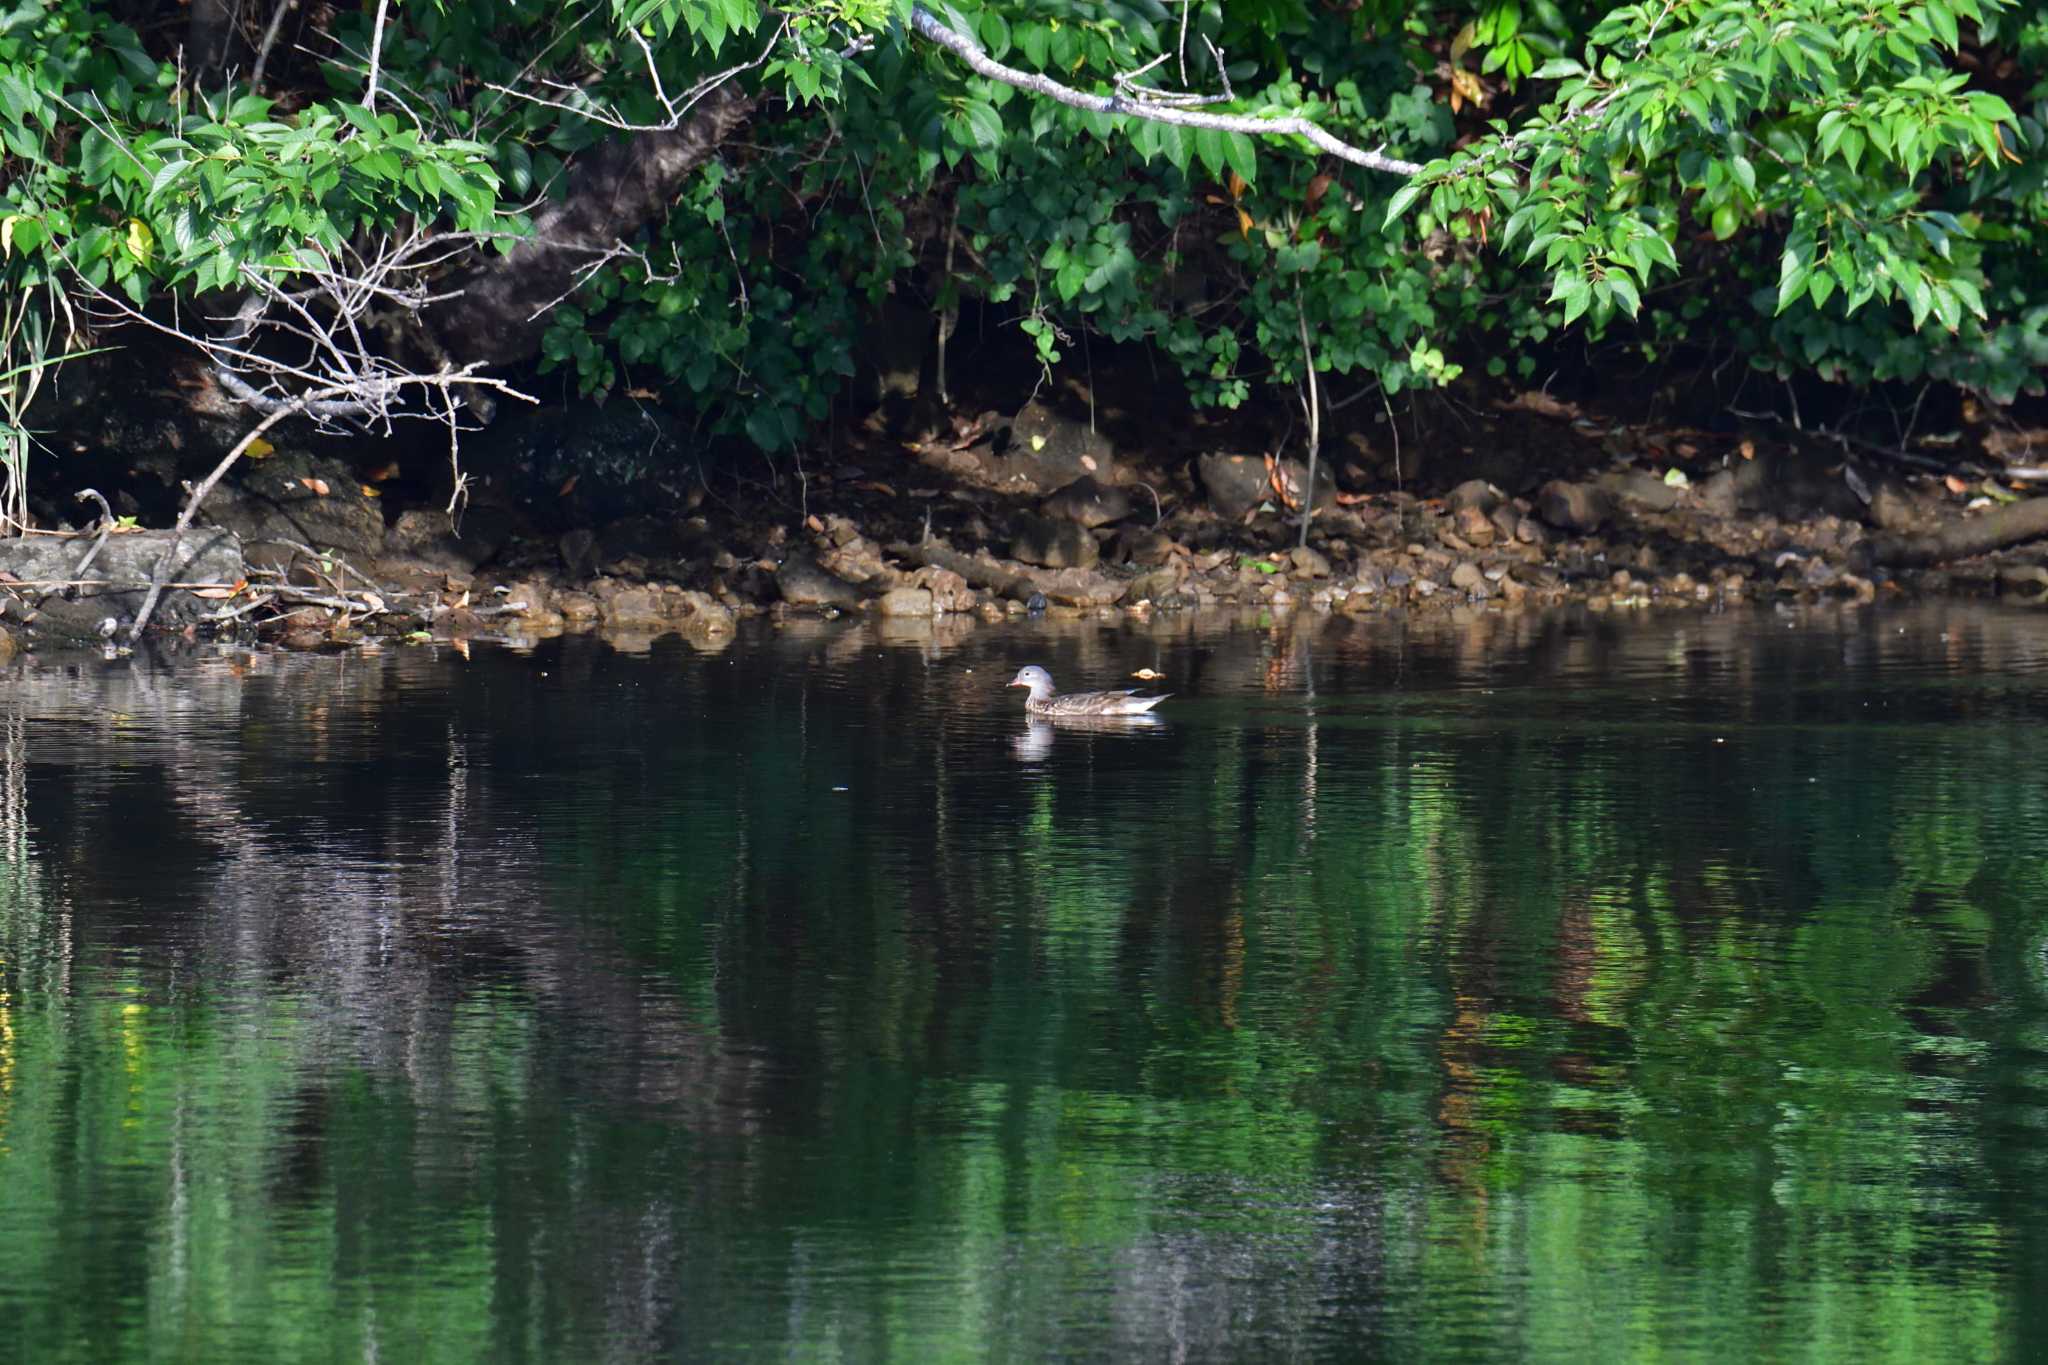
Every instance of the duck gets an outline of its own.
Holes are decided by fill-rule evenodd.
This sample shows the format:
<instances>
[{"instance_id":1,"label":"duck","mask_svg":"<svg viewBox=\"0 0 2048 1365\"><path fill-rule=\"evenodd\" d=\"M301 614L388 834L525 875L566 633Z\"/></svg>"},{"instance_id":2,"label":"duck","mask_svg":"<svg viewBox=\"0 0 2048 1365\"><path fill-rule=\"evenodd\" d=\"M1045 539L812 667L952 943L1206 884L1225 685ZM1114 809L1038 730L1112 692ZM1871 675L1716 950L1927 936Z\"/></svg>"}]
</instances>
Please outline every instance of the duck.
<instances>
[{"instance_id":1,"label":"duck","mask_svg":"<svg viewBox=\"0 0 2048 1365\"><path fill-rule=\"evenodd\" d=\"M1029 665L1021 669L1007 686L1028 688L1026 710L1031 716L1058 718L1085 717L1132 717L1144 715L1171 694L1139 696L1134 689L1059 694L1049 673L1038 665Z\"/></svg>"}]
</instances>

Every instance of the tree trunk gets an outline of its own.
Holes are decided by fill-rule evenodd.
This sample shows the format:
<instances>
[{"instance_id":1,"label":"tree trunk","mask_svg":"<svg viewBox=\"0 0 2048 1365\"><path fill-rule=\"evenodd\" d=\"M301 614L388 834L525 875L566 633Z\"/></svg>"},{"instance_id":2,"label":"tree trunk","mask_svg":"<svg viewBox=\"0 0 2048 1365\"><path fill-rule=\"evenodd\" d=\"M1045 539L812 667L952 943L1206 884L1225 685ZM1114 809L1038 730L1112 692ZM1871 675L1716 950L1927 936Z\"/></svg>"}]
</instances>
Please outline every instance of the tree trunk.
<instances>
[{"instance_id":1,"label":"tree trunk","mask_svg":"<svg viewBox=\"0 0 2048 1365\"><path fill-rule=\"evenodd\" d=\"M461 293L426 310L425 323L453 360L506 366L537 355L548 308L573 290L577 271L666 213L685 179L755 112L756 98L732 81L705 95L686 124L673 129L634 133L600 145L580 158L571 172L569 192L563 201L546 205L536 214L531 236L505 255L492 255L456 284Z\"/></svg>"}]
</instances>

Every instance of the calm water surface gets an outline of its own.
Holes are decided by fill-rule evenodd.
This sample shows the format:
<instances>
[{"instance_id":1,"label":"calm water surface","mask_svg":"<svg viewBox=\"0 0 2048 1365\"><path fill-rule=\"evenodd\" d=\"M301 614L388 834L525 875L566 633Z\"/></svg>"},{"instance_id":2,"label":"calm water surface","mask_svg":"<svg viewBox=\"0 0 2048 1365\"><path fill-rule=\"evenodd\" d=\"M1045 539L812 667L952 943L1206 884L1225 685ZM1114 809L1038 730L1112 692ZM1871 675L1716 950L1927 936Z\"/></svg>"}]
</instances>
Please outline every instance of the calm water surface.
<instances>
[{"instance_id":1,"label":"calm water surface","mask_svg":"<svg viewBox=\"0 0 2048 1365\"><path fill-rule=\"evenodd\" d=\"M2042 1360L2048 1340L2048 617L1952 606L1904 613L1301 623L1052 624L936 637L823 625L751 633L710 654L669 639L634 654L591 641L329 657L196 654L165 661L16 663L0 676L0 1358L28 1361L1688 1359ZM1000 683L1034 660L1073 686L1158 667L1179 694L1149 731L1032 730Z\"/></svg>"}]
</instances>

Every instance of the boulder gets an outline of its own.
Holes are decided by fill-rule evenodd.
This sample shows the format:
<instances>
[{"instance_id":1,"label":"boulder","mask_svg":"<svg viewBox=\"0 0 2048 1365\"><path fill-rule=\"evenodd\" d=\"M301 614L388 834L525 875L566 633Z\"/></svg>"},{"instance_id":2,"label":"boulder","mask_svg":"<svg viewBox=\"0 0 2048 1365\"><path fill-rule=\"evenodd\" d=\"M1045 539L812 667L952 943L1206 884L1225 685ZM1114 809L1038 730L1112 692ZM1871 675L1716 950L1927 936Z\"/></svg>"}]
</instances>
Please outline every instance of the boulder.
<instances>
[{"instance_id":1,"label":"boulder","mask_svg":"<svg viewBox=\"0 0 2048 1365\"><path fill-rule=\"evenodd\" d=\"M1088 529L1120 521L1131 513L1131 498L1123 489L1104 485L1092 477L1083 477L1055 493L1042 504L1042 510L1049 519L1070 521Z\"/></svg>"},{"instance_id":2,"label":"boulder","mask_svg":"<svg viewBox=\"0 0 2048 1365\"><path fill-rule=\"evenodd\" d=\"M1015 483L1049 491L1062 488L1085 476L1106 482L1115 482L1116 474L1111 444L1087 423L1062 416L1034 399L1018 411L1009 424L1007 440L1000 453Z\"/></svg>"},{"instance_id":3,"label":"boulder","mask_svg":"<svg viewBox=\"0 0 2048 1365\"><path fill-rule=\"evenodd\" d=\"M1198 474L1216 512L1228 520L1240 520L1263 502L1271 500L1276 508L1282 506L1262 457L1213 453L1198 458ZM1318 467L1314 502L1319 510L1335 506L1335 482L1326 462ZM1285 459L1278 464L1291 490L1307 486L1306 468L1300 461Z\"/></svg>"},{"instance_id":4,"label":"boulder","mask_svg":"<svg viewBox=\"0 0 2048 1365\"><path fill-rule=\"evenodd\" d=\"M1590 486L1554 479L1539 489L1536 498L1536 514L1544 522L1560 530L1575 533L1590 533L1604 523L1610 513L1611 503L1605 492Z\"/></svg>"},{"instance_id":5,"label":"boulder","mask_svg":"<svg viewBox=\"0 0 2048 1365\"><path fill-rule=\"evenodd\" d=\"M364 494L352 468L343 461L280 450L265 459L244 465L237 479L216 489L200 512L199 521L234 533L252 561L285 568L294 556L293 546L303 545L319 552L363 561L384 551L386 529L381 508Z\"/></svg>"},{"instance_id":6,"label":"boulder","mask_svg":"<svg viewBox=\"0 0 2048 1365\"><path fill-rule=\"evenodd\" d=\"M1096 570L1069 568L1051 572L1042 572L1031 575L1039 591L1049 602L1072 607L1085 607L1113 605L1125 595L1128 585L1125 581L1112 580Z\"/></svg>"},{"instance_id":7,"label":"boulder","mask_svg":"<svg viewBox=\"0 0 2048 1365\"><path fill-rule=\"evenodd\" d=\"M1297 546L1288 552L1294 577L1305 580L1330 577L1331 566L1328 560L1320 551L1308 546Z\"/></svg>"},{"instance_id":8,"label":"boulder","mask_svg":"<svg viewBox=\"0 0 2048 1365\"><path fill-rule=\"evenodd\" d=\"M876 604L880 615L886 618L930 618L934 613L934 601L932 591L922 588L896 588L883 593Z\"/></svg>"},{"instance_id":9,"label":"boulder","mask_svg":"<svg viewBox=\"0 0 2048 1365\"><path fill-rule=\"evenodd\" d=\"M1072 521L1038 517L1023 518L1011 547L1012 557L1025 563L1056 569L1093 567L1099 560L1099 548L1094 538L1086 529Z\"/></svg>"},{"instance_id":10,"label":"boulder","mask_svg":"<svg viewBox=\"0 0 2048 1365\"><path fill-rule=\"evenodd\" d=\"M1667 511L1678 505L1684 493L1683 487L1668 483L1656 475L1640 470L1615 470L1602 475L1595 484L1613 498L1653 511Z\"/></svg>"},{"instance_id":11,"label":"boulder","mask_svg":"<svg viewBox=\"0 0 2048 1365\"><path fill-rule=\"evenodd\" d=\"M113 620L116 630L134 619L145 597L153 571L172 539L169 531L110 534L82 576L76 569L96 542L95 534L68 538L37 536L0 540L0 569L20 585L12 590L24 600L8 605L9 612L35 633L95 642L112 636L105 623ZM165 582L217 584L224 590L246 577L247 569L239 541L229 532L211 528L193 528L182 537ZM152 628L180 626L219 608L220 601L193 597L189 591L165 591L152 619ZM44 595L33 585L79 580L86 582L62 597Z\"/></svg>"},{"instance_id":12,"label":"boulder","mask_svg":"<svg viewBox=\"0 0 2048 1365\"><path fill-rule=\"evenodd\" d=\"M809 551L800 550L791 554L776 572L776 587L782 599L795 607L849 609L862 602L862 592L852 584L825 571Z\"/></svg>"},{"instance_id":13,"label":"boulder","mask_svg":"<svg viewBox=\"0 0 2048 1365\"><path fill-rule=\"evenodd\" d=\"M1453 488L1446 498L1445 502L1447 509L1454 513L1470 508L1475 509L1482 514L1490 514L1505 501L1505 494L1498 488L1482 479L1469 479Z\"/></svg>"}]
</instances>

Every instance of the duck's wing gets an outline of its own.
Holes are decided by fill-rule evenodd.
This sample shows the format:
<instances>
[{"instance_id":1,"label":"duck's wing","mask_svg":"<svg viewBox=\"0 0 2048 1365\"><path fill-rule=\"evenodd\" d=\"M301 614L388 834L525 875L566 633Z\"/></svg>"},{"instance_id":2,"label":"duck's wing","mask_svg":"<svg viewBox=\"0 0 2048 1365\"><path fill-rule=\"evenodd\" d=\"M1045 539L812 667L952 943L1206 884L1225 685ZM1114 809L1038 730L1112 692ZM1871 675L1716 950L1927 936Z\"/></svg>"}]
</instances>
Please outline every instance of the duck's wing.
<instances>
[{"instance_id":1,"label":"duck's wing","mask_svg":"<svg viewBox=\"0 0 2048 1365\"><path fill-rule=\"evenodd\" d=\"M1051 699L1044 709L1048 714L1074 716L1106 716L1143 714L1166 696L1138 697L1136 688L1061 695Z\"/></svg>"}]
</instances>

